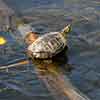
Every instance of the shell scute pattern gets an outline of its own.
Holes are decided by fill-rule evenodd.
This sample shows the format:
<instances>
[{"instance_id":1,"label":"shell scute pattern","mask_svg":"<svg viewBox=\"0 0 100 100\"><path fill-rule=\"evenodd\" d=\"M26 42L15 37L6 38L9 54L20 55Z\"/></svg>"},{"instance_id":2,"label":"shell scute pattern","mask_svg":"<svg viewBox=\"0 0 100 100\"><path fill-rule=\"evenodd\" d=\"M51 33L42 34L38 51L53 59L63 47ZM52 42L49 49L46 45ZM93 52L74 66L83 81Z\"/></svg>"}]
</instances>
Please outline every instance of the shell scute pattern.
<instances>
[{"instance_id":1,"label":"shell scute pattern","mask_svg":"<svg viewBox=\"0 0 100 100\"><path fill-rule=\"evenodd\" d=\"M32 47L33 51L32 49L33 53L33 57L34 56L37 58L50 58L60 52L65 46L65 45L61 37L58 32L54 32L52 33L46 34L42 37L40 37L33 45Z\"/></svg>"}]
</instances>

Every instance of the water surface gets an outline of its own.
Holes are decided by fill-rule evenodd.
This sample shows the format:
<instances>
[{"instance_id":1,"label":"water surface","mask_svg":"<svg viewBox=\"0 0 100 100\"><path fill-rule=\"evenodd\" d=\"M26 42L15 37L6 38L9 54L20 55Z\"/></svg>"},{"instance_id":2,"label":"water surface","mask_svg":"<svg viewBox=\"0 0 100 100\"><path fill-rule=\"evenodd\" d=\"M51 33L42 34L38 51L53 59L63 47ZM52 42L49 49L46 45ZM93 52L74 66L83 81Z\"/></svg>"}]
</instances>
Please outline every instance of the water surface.
<instances>
[{"instance_id":1,"label":"water surface","mask_svg":"<svg viewBox=\"0 0 100 100\"><path fill-rule=\"evenodd\" d=\"M25 19L27 22L31 22L33 26L40 34L44 34L44 32L56 31L60 31L66 24L71 24L72 26L72 31L69 35L68 40L68 45L69 49L67 53L65 54L68 58L68 60L66 59L62 59L65 58L61 54L61 59L57 62L55 62L57 64L56 69L53 69L52 68L56 68L55 67L51 67L51 68L52 70L49 72L55 71L61 75L68 76L71 80L74 85L80 90L87 95L93 100L99 100L100 96L100 81L99 83L100 77L100 66L99 68L100 62L99 60L100 56L100 1L98 0L66 0L62 1L58 0L49 0L43 1L37 0L29 0L29 2L27 2L27 0L23 0L26 2L21 2L17 0L5 0L8 5L15 10L18 14L21 13L21 17ZM39 68L35 66L41 66L41 64L35 64L35 62L17 68L12 68L7 71L0 72L1 75L0 80L0 99L3 100L15 100L19 99L32 100L51 100L56 99L58 100L60 94L60 100L65 100L65 95L61 94L61 92L59 93L56 89L48 88L45 84L45 82L41 81L40 78L36 72L36 69L40 69ZM18 44L10 37L5 33L0 33L0 35L6 36L5 37L9 40L11 40L4 46L0 47L0 54L2 54L0 62L1 65L15 62L20 60L21 59L27 59L26 55L21 52L25 50L24 49L20 44ZM72 71L68 73L68 64L72 65L73 69ZM2 51L6 50L6 54ZM47 72L45 76L49 76ZM59 86L59 83L55 85ZM52 76L53 75L49 73L49 75L51 75ZM42 72L45 69L43 68ZM40 76L43 74L39 74ZM57 63L62 62L59 64ZM51 78L54 79L55 81L55 78ZM40 73L40 71L37 72ZM24 5L26 6L21 6Z\"/></svg>"}]
</instances>

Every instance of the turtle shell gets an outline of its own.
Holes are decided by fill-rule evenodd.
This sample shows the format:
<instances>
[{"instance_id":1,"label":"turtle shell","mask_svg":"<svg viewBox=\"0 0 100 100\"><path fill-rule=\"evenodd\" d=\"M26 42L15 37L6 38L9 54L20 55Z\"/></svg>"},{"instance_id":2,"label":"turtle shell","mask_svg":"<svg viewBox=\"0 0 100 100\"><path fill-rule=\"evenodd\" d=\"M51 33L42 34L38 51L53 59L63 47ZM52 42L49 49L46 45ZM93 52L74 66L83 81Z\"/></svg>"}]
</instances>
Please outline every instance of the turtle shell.
<instances>
[{"instance_id":1,"label":"turtle shell","mask_svg":"<svg viewBox=\"0 0 100 100\"><path fill-rule=\"evenodd\" d=\"M62 35L57 32L52 32L48 33L40 37L33 43L28 47L28 50L32 51L32 52L33 55L31 55L35 58L45 59L46 58L51 58L63 50L67 43L66 44L66 40L65 37L64 39Z\"/></svg>"}]
</instances>

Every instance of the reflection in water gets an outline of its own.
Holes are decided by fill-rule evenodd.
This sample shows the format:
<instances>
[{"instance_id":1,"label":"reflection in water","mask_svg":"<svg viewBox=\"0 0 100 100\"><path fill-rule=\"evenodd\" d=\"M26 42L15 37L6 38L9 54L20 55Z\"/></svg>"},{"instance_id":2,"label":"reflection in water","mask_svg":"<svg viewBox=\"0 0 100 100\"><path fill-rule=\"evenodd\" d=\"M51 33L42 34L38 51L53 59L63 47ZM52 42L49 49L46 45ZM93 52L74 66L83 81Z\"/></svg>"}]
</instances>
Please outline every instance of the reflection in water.
<instances>
[{"instance_id":1,"label":"reflection in water","mask_svg":"<svg viewBox=\"0 0 100 100\"><path fill-rule=\"evenodd\" d=\"M89 100L86 96L85 96L78 90L72 85L68 77L67 76L69 72L70 72L72 68L71 65L67 64L68 59L67 56L67 48L65 48L65 50L59 54L51 60L52 59L44 60L36 60L32 59L32 64L33 62L34 69L31 69L31 71L19 72L15 71L17 70L10 72L12 71L8 70L9 75L6 77L2 77L0 81L0 84L5 86L2 88L1 92L7 92L8 94L8 91L15 91L17 92L13 94L15 94L22 93L23 95L32 97L36 97L36 96L40 98L41 97L45 97L49 98L49 96L51 96L56 100ZM45 85L44 89L47 88L49 92L49 95L45 90L45 93L39 94L39 90L41 92L39 89L39 87L33 85L36 85L32 83L35 82L36 82L37 85L39 85L37 82L37 78L38 79ZM22 61L21 63L16 63L19 64L21 66L24 64L28 63L27 59L26 61ZM34 81L35 76L34 75L35 73L37 77ZM40 84L40 88L42 88L42 85ZM30 86L30 81L32 82ZM16 64L14 64L15 66L16 68ZM49 99L52 100L54 99ZM11 68L10 66L9 68ZM27 81L27 85L26 83ZM32 87L34 86L34 88Z\"/></svg>"},{"instance_id":2,"label":"reflection in water","mask_svg":"<svg viewBox=\"0 0 100 100\"><path fill-rule=\"evenodd\" d=\"M64 70L62 69L65 68L66 70L65 69L66 73L68 71L67 69L69 69L69 65L66 64L67 60L67 58L65 54L64 53L62 57L60 53L59 55L58 55L51 60L52 59L44 60L32 60L33 62L34 65L35 63L35 69L37 73L38 78L45 83L46 86L53 96L55 100L62 100L67 99L67 96L65 96L62 89L63 89L62 85L63 81L63 74ZM65 53L65 51L62 52Z\"/></svg>"},{"instance_id":3,"label":"reflection in water","mask_svg":"<svg viewBox=\"0 0 100 100\"><path fill-rule=\"evenodd\" d=\"M60 84L63 84L63 79L61 82L61 78L63 78L63 72L64 72L63 68L65 68L66 69L65 72L71 68L66 64L67 60L66 54L65 53L67 52L63 51L62 54L60 54L53 58L53 60L43 60L45 61L39 60L33 60L33 67L35 64L35 71L32 71L32 74L37 74L37 76L40 80L41 82L42 80L48 89L50 93L48 96L46 93L41 95L41 98L44 94L45 98L47 95L49 98L50 94L54 97L54 100L62 100L67 99L67 96L64 95L63 90L63 85L60 86ZM35 92L32 92L30 88L34 87L29 85L25 85L23 81L26 80L21 76L19 75L23 73L15 71L11 72L11 69L9 69L7 73L11 74L6 77L5 76L1 78L3 80L0 80L0 84L4 86L1 90L1 92L9 92L13 90L14 91L16 91L15 95L18 92L24 94L26 96L32 96L36 97L36 96L40 97L38 93L38 96L36 93L36 89ZM11 68L15 66L16 69L16 65L20 64L19 68L23 64L29 61L26 60L16 64L11 64L13 65L7 68L10 68ZM31 75L29 75L29 78L28 76L29 72L26 75L28 77L27 83L29 83L30 80L36 82L37 82L37 81L33 79L29 79L33 76ZM0 69L5 69L7 66L3 67ZM37 88L37 89L39 93L39 88ZM23 74L25 77L25 73L24 72ZM63 67L62 69L61 67L62 65ZM64 54L63 55L63 56L60 55ZM14 78L15 76L15 80Z\"/></svg>"},{"instance_id":4,"label":"reflection in water","mask_svg":"<svg viewBox=\"0 0 100 100\"><path fill-rule=\"evenodd\" d=\"M70 70L72 69L70 65L66 63L67 61L68 60L66 55L67 55L65 51L63 51L63 52L55 57L51 60L33 60L33 64L35 64L35 69L37 73L38 78L43 81L48 89L53 95L55 99L56 100L66 100L66 99L70 100L68 99L73 100L89 100L86 96L79 92L80 91L76 89L71 83L69 79L66 74L66 72L72 71Z\"/></svg>"}]
</instances>

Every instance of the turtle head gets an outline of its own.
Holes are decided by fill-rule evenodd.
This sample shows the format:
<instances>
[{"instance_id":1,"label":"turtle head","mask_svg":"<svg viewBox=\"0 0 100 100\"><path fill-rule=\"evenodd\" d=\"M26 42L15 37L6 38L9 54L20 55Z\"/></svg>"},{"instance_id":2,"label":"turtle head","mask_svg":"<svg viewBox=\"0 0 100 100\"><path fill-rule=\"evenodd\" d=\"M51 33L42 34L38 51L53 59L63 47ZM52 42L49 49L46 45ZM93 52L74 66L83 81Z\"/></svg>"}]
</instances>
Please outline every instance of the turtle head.
<instances>
[{"instance_id":1,"label":"turtle head","mask_svg":"<svg viewBox=\"0 0 100 100\"><path fill-rule=\"evenodd\" d=\"M68 34L71 30L71 25L67 25L64 29L61 30L61 34L66 38Z\"/></svg>"}]
</instances>

